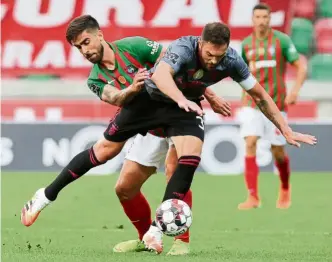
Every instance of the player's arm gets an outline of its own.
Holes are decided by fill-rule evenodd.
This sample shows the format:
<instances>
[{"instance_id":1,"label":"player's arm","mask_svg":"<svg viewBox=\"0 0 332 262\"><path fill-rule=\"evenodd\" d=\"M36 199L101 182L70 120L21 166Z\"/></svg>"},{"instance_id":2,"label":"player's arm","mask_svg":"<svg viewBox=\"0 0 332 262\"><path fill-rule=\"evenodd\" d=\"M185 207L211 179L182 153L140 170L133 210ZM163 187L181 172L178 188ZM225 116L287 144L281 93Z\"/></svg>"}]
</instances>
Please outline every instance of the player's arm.
<instances>
[{"instance_id":1,"label":"player's arm","mask_svg":"<svg viewBox=\"0 0 332 262\"><path fill-rule=\"evenodd\" d=\"M116 106L122 106L131 101L134 96L140 91L144 84L144 81L148 76L146 69L140 69L134 78L132 86L131 84L127 89L120 90L111 84L114 80L107 84L101 80L97 79L88 79L88 85L91 91L94 93L103 101Z\"/></svg>"},{"instance_id":2,"label":"player's arm","mask_svg":"<svg viewBox=\"0 0 332 262\"><path fill-rule=\"evenodd\" d=\"M129 102L138 92L138 91L131 87L131 86L125 89L121 90L119 90L113 86L108 84L107 83L104 87L101 97L101 100L110 104L117 106L122 106Z\"/></svg>"},{"instance_id":3,"label":"player's arm","mask_svg":"<svg viewBox=\"0 0 332 262\"><path fill-rule=\"evenodd\" d=\"M290 64L296 68L296 77L295 82L291 90L287 95L285 99L285 102L288 104L295 104L301 88L303 85L307 75L307 66L298 59Z\"/></svg>"},{"instance_id":4,"label":"player's arm","mask_svg":"<svg viewBox=\"0 0 332 262\"><path fill-rule=\"evenodd\" d=\"M204 95L205 98L208 102L215 113L218 113L224 116L231 116L231 107L229 103L224 99L223 98L218 96L212 89L208 87L209 88L206 88Z\"/></svg>"},{"instance_id":5,"label":"player's arm","mask_svg":"<svg viewBox=\"0 0 332 262\"><path fill-rule=\"evenodd\" d=\"M289 144L299 147L300 146L299 142L303 142L312 145L316 143L316 138L312 136L294 132L292 130L281 114L281 113L273 100L261 85L257 81L252 75L249 71L249 69L245 63L242 58L238 57L238 59L234 62L232 70L234 70L233 73L232 78L239 83L244 90L251 96L260 110L281 132L286 139Z\"/></svg>"},{"instance_id":6,"label":"player's arm","mask_svg":"<svg viewBox=\"0 0 332 262\"><path fill-rule=\"evenodd\" d=\"M155 71L152 76L151 79L155 84L159 90L165 94L173 100L178 103L180 101L186 99L182 93L178 88L173 78L175 74L174 70L169 64L164 61L160 61L156 67Z\"/></svg>"},{"instance_id":7,"label":"player's arm","mask_svg":"<svg viewBox=\"0 0 332 262\"><path fill-rule=\"evenodd\" d=\"M245 49L243 41L241 44L241 56L244 61L247 65L249 64L248 59L247 60Z\"/></svg>"},{"instance_id":8,"label":"player's arm","mask_svg":"<svg viewBox=\"0 0 332 262\"><path fill-rule=\"evenodd\" d=\"M288 125L282 115L280 111L273 100L261 85L256 81L256 82L252 88L246 90L247 93L251 96L262 113L281 131L283 135L287 134L291 131Z\"/></svg>"},{"instance_id":9,"label":"player's arm","mask_svg":"<svg viewBox=\"0 0 332 262\"><path fill-rule=\"evenodd\" d=\"M154 82L158 89L178 104L180 108L184 109L188 112L193 111L200 115L204 115L202 109L195 103L188 100L178 88L173 78L176 73L179 72L182 67L186 65L190 57L190 52L192 52L189 47L184 44L180 44L174 41L168 48L165 54L157 65L151 79Z\"/></svg>"},{"instance_id":10,"label":"player's arm","mask_svg":"<svg viewBox=\"0 0 332 262\"><path fill-rule=\"evenodd\" d=\"M307 74L307 66L303 63L300 60L299 54L297 51L295 46L289 36L282 34L280 37L282 49L282 53L287 62L288 62L293 66L296 68L296 77L294 85L289 93L286 98L286 103L288 104L292 104L296 103L297 98L299 94L299 92L306 78Z\"/></svg>"}]
</instances>

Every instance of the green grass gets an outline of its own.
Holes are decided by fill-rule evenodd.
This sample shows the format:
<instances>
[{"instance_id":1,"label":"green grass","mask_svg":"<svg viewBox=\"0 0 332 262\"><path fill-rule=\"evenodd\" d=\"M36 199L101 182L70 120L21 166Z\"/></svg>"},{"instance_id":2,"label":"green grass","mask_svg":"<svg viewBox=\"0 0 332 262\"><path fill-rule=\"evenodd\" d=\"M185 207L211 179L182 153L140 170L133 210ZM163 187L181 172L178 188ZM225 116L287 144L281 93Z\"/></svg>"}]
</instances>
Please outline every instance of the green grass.
<instances>
[{"instance_id":1,"label":"green grass","mask_svg":"<svg viewBox=\"0 0 332 262\"><path fill-rule=\"evenodd\" d=\"M293 192L293 207L288 210L276 210L275 203L278 187L278 178L271 174L260 175L260 186L263 203L262 208L249 211L237 211L237 204L245 198L243 178L239 176L216 177L199 174L195 178L193 186L194 196L194 220L192 228L191 248L192 252L185 260L198 262L217 261L332 261L332 174L294 174L292 178ZM136 233L123 212L113 190L117 176L93 177L86 177L66 188L55 203L43 211L37 222L28 229L20 224L20 211L23 205L39 187L43 186L53 179L54 174L38 174L2 173L2 262L25 262L54 261L58 262L137 261L184 261L182 257L169 257L165 256L171 244L171 238L165 237L165 252L159 256L149 253L113 254L111 248L120 241L136 238ZM165 184L163 175L156 175L149 180L143 190L150 201L152 210L156 208L163 194ZM123 229L118 229L119 225L123 225Z\"/></svg>"}]
</instances>

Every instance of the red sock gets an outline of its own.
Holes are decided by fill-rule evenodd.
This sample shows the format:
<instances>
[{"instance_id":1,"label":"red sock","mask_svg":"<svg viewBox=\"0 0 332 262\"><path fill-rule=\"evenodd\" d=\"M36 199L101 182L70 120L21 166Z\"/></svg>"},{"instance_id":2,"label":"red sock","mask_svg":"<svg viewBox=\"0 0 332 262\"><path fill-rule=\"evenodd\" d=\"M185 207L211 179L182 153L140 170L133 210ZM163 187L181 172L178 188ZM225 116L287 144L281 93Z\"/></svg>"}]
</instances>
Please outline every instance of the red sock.
<instances>
[{"instance_id":1,"label":"red sock","mask_svg":"<svg viewBox=\"0 0 332 262\"><path fill-rule=\"evenodd\" d=\"M256 156L252 156L254 157L245 157L245 179L246 185L250 195L254 196L254 197L258 198L258 180L259 168L256 162Z\"/></svg>"},{"instance_id":2,"label":"red sock","mask_svg":"<svg viewBox=\"0 0 332 262\"><path fill-rule=\"evenodd\" d=\"M192 207L192 192L190 189L186 194L183 200L184 202L188 204L191 209ZM181 241L189 243L190 238L190 234L188 229L185 233L179 236L175 237L175 239L180 239Z\"/></svg>"},{"instance_id":3,"label":"red sock","mask_svg":"<svg viewBox=\"0 0 332 262\"><path fill-rule=\"evenodd\" d=\"M284 160L281 162L277 162L276 160L276 167L278 168L281 185L282 188L286 190L289 189L290 172L290 168L289 159L287 155Z\"/></svg>"},{"instance_id":4,"label":"red sock","mask_svg":"<svg viewBox=\"0 0 332 262\"><path fill-rule=\"evenodd\" d=\"M151 210L149 204L144 196L140 191L133 199L128 200L124 201L120 201L125 213L137 230L139 235L139 238L141 241L144 235L148 230L152 222L151 219Z\"/></svg>"}]
</instances>

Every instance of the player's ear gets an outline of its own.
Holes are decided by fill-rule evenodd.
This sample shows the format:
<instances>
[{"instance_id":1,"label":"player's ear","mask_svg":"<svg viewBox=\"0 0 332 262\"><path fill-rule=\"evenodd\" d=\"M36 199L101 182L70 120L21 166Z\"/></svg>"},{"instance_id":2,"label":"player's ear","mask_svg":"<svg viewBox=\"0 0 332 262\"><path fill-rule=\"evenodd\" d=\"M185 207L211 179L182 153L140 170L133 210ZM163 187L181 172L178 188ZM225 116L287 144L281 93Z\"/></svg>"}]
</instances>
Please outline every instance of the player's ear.
<instances>
[{"instance_id":1,"label":"player's ear","mask_svg":"<svg viewBox=\"0 0 332 262\"><path fill-rule=\"evenodd\" d=\"M97 32L97 36L101 42L102 41L104 40L103 33L101 30L98 30Z\"/></svg>"}]
</instances>

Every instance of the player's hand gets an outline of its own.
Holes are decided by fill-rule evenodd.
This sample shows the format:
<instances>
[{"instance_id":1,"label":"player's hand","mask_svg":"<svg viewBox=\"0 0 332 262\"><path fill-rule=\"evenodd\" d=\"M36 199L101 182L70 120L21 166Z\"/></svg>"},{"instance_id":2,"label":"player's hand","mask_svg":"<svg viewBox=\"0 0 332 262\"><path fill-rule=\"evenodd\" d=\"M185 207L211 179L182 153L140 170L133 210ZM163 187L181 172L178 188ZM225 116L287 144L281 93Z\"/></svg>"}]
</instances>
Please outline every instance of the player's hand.
<instances>
[{"instance_id":1,"label":"player's hand","mask_svg":"<svg viewBox=\"0 0 332 262\"><path fill-rule=\"evenodd\" d=\"M298 95L299 94L295 92L291 92L288 94L287 95L285 99L285 103L288 105L292 105L296 103L297 101Z\"/></svg>"},{"instance_id":2,"label":"player's hand","mask_svg":"<svg viewBox=\"0 0 332 262\"><path fill-rule=\"evenodd\" d=\"M300 143L303 143L311 145L315 145L317 142L317 141L316 137L308 134L304 134L297 132L292 131L291 128L288 128L286 132L283 133L283 134L286 139L287 143L294 146L299 147L301 146Z\"/></svg>"},{"instance_id":3,"label":"player's hand","mask_svg":"<svg viewBox=\"0 0 332 262\"><path fill-rule=\"evenodd\" d=\"M220 97L216 97L211 101L209 101L211 107L214 112L222 115L226 117L231 116L231 105L224 99Z\"/></svg>"},{"instance_id":4,"label":"player's hand","mask_svg":"<svg viewBox=\"0 0 332 262\"><path fill-rule=\"evenodd\" d=\"M144 80L148 78L149 78L149 73L146 68L140 68L136 74L133 79L132 87L131 88L137 92L141 90L144 85Z\"/></svg>"},{"instance_id":5,"label":"player's hand","mask_svg":"<svg viewBox=\"0 0 332 262\"><path fill-rule=\"evenodd\" d=\"M178 101L178 106L183 109L187 112L194 112L198 114L199 116L203 116L203 111L196 103L186 99L185 99Z\"/></svg>"}]
</instances>

